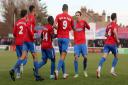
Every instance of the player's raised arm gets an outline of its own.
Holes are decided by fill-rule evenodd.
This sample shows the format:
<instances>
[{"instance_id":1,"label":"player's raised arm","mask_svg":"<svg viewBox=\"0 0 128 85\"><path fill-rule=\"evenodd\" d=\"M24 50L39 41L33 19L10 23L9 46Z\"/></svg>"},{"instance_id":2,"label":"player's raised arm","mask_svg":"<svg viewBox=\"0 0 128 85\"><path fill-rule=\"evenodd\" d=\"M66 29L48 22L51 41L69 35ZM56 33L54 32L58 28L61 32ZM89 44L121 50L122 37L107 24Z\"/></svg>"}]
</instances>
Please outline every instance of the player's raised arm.
<instances>
[{"instance_id":1,"label":"player's raised arm","mask_svg":"<svg viewBox=\"0 0 128 85\"><path fill-rule=\"evenodd\" d=\"M90 28L89 24L85 21L85 26L89 31L90 29Z\"/></svg>"}]
</instances>

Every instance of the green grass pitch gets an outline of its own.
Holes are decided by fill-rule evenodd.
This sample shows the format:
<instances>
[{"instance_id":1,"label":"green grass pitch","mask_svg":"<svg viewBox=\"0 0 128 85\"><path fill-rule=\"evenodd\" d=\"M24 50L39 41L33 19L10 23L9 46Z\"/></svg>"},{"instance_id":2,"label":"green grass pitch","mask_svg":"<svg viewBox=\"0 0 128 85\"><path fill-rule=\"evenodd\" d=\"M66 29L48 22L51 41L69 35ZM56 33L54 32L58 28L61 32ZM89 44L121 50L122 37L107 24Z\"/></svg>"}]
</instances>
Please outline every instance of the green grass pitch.
<instances>
[{"instance_id":1,"label":"green grass pitch","mask_svg":"<svg viewBox=\"0 0 128 85\"><path fill-rule=\"evenodd\" d=\"M96 70L99 60L102 55L103 54L93 53L89 53L88 56L88 78L85 78L83 74L82 65L82 57L79 58L79 77L75 79L73 78L74 72L73 60L74 60L73 54L68 54L66 60L66 68L67 72L69 75L68 79L62 79L62 73L60 70L59 79L60 80L51 80L49 79L50 73L50 61L48 61L48 62L45 66L40 69L40 72L41 76L45 78L45 80L41 82L38 82L34 81L33 73L32 69L33 67L32 58L29 54L28 62L26 66L24 68L24 72L21 79L19 79L14 82L9 78L9 71L11 68L15 63L17 58L16 57L15 52L4 51L0 51L0 85L128 85L128 55L119 55L119 61L116 70L117 74L118 72L118 77L114 77L109 73L111 68L111 65L113 57L111 54L108 56L107 60L104 64L101 75L101 78L99 79L96 78ZM59 54L56 54L56 61L58 61L59 57ZM41 61L41 56L39 53L38 56L39 61ZM58 62L56 62L57 65Z\"/></svg>"}]
</instances>

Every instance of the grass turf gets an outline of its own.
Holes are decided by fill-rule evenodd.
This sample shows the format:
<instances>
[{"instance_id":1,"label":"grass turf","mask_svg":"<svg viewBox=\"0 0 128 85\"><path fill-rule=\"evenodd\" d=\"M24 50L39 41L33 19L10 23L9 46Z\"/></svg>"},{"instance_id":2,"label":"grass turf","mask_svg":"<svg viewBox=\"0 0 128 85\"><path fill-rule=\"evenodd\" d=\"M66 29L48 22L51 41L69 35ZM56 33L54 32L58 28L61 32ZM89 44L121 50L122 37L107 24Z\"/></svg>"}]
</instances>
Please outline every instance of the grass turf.
<instances>
[{"instance_id":1,"label":"grass turf","mask_svg":"<svg viewBox=\"0 0 128 85\"><path fill-rule=\"evenodd\" d=\"M15 52L4 51L0 51L0 85L128 85L128 66L127 68L128 63L128 59L127 55L119 55L119 60L118 64L116 68L117 74L118 72L118 77L114 77L108 72L110 72L113 56L110 54L107 58L106 62L104 64L101 75L101 78L99 79L96 78L96 70L99 60L102 55L103 54L93 53L89 53L88 56L88 73L89 77L87 78L84 77L83 72L83 67L82 62L83 64L82 57L79 58L79 77L75 79L73 78L74 72L73 60L74 60L73 54L68 54L66 60L66 68L67 72L69 75L68 79L62 79L62 73L60 70L59 76L59 80L51 80L49 79L50 73L50 61L48 61L46 65L40 69L40 72L41 76L45 78L45 80L41 82L38 82L34 81L33 73L32 69L33 67L32 58L30 54L28 58L28 62L27 64L24 68L24 73L22 74L22 78L17 80L14 83L9 77L9 71L14 64L15 64L17 59L15 53ZM59 54L56 54L56 65L57 65L59 57ZM38 56L39 61L41 61L41 56L39 53Z\"/></svg>"}]
</instances>

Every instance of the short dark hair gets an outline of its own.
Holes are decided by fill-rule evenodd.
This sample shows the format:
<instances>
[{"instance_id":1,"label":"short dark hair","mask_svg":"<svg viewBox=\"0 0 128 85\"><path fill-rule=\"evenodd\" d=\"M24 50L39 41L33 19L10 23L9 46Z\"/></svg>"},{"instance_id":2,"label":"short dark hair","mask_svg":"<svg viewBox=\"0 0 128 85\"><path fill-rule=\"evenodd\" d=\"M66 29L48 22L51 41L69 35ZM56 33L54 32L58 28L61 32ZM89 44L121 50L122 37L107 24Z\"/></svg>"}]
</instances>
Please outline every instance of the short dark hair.
<instances>
[{"instance_id":1,"label":"short dark hair","mask_svg":"<svg viewBox=\"0 0 128 85\"><path fill-rule=\"evenodd\" d=\"M79 11L75 12L80 14L81 17L82 13Z\"/></svg>"},{"instance_id":2,"label":"short dark hair","mask_svg":"<svg viewBox=\"0 0 128 85\"><path fill-rule=\"evenodd\" d=\"M34 8L35 10L35 6L34 5L30 5L29 7L29 11L32 12L33 10Z\"/></svg>"},{"instance_id":3,"label":"short dark hair","mask_svg":"<svg viewBox=\"0 0 128 85\"><path fill-rule=\"evenodd\" d=\"M116 13L112 13L111 16L111 20L115 20L117 17Z\"/></svg>"},{"instance_id":4,"label":"short dark hair","mask_svg":"<svg viewBox=\"0 0 128 85\"><path fill-rule=\"evenodd\" d=\"M25 9L21 10L20 17L22 18L26 16L27 15L27 11L28 10Z\"/></svg>"},{"instance_id":5,"label":"short dark hair","mask_svg":"<svg viewBox=\"0 0 128 85\"><path fill-rule=\"evenodd\" d=\"M63 4L62 11L64 11L68 10L68 5L67 4Z\"/></svg>"},{"instance_id":6,"label":"short dark hair","mask_svg":"<svg viewBox=\"0 0 128 85\"><path fill-rule=\"evenodd\" d=\"M48 20L47 18L49 24L52 25L54 24L54 20L53 16L48 16Z\"/></svg>"}]
</instances>

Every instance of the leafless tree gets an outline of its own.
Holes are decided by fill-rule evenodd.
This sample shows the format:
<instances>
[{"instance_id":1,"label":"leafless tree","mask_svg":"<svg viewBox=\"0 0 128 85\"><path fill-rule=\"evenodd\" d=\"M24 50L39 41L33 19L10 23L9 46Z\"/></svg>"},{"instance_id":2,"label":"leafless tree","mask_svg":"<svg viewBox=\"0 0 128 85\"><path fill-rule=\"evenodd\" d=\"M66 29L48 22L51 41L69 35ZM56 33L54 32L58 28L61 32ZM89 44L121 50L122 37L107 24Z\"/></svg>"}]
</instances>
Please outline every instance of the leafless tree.
<instances>
[{"instance_id":1,"label":"leafless tree","mask_svg":"<svg viewBox=\"0 0 128 85\"><path fill-rule=\"evenodd\" d=\"M0 31L1 29L0 34L2 36L6 36L9 34L7 33L12 33L12 29L15 22L16 21L19 19L19 16L21 9L27 9L28 11L28 7L31 5L34 5L36 8L37 18L37 22L44 22L44 20L43 20L47 15L47 7L45 3L41 4L39 0L2 0L2 2L4 10L4 14L3 16L5 19L4 23L0 22Z\"/></svg>"}]
</instances>

